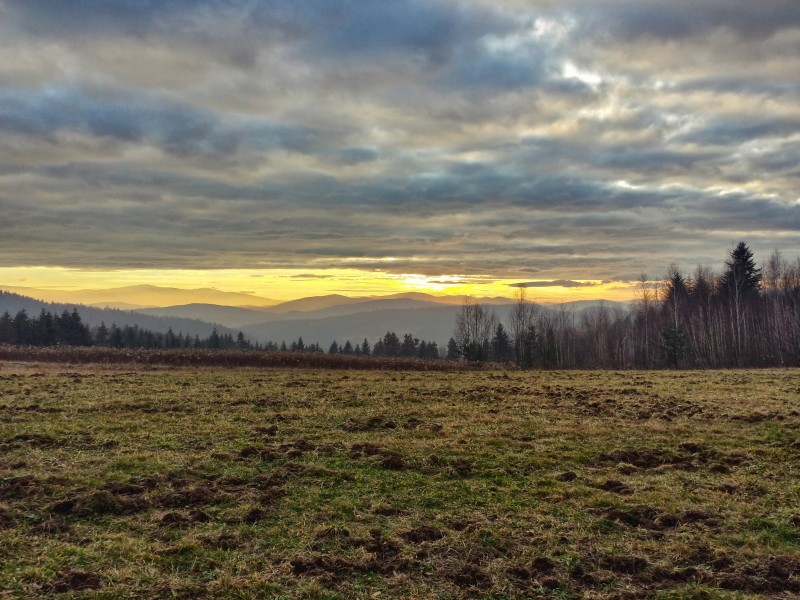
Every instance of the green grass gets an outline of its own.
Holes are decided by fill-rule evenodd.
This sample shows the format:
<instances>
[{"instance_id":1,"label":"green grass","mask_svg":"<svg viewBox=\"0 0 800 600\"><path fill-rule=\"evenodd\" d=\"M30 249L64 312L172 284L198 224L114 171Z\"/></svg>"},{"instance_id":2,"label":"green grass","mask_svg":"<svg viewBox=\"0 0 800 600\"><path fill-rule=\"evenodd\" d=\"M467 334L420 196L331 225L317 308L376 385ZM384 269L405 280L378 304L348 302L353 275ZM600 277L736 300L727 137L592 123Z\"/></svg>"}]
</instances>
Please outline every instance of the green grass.
<instances>
[{"instance_id":1,"label":"green grass","mask_svg":"<svg viewBox=\"0 0 800 600\"><path fill-rule=\"evenodd\" d=\"M800 592L800 515L798 373L794 371L662 372L455 372L451 373L104 367L0 363L0 595L85 597L354 598L716 598L791 597Z\"/></svg>"}]
</instances>

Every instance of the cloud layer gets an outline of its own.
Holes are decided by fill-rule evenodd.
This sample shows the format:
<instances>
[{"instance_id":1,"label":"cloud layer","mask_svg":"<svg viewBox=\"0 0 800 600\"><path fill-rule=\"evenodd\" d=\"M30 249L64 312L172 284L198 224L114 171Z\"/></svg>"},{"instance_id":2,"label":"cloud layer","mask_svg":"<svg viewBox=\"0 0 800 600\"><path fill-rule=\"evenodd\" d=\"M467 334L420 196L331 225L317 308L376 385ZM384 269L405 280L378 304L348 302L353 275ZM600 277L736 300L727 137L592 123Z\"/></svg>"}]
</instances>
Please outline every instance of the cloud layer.
<instances>
[{"instance_id":1,"label":"cloud layer","mask_svg":"<svg viewBox=\"0 0 800 600\"><path fill-rule=\"evenodd\" d=\"M661 273L669 262L718 264L733 241L746 238L761 253L778 246L791 255L800 251L800 19L795 0L714 2L609 0L531 1L365 0L361 2L78 0L58 5L42 0L0 0L0 266L57 265L82 269L169 268L366 268L402 273L549 280L551 285L575 284L575 280L634 280L640 272Z\"/></svg>"}]
</instances>

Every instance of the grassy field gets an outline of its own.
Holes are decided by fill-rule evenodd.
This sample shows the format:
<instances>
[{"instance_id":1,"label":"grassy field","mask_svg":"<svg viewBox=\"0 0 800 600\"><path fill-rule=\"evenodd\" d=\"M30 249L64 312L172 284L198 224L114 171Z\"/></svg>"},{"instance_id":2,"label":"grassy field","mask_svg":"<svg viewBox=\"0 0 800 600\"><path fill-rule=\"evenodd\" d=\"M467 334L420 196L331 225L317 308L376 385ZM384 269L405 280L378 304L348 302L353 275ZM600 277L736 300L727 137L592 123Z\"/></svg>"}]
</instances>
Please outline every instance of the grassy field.
<instances>
[{"instance_id":1,"label":"grassy field","mask_svg":"<svg viewBox=\"0 0 800 600\"><path fill-rule=\"evenodd\" d=\"M800 590L800 373L793 371L655 372L476 372L456 373L76 367L0 362L0 596L239 598L705 598L796 597Z\"/></svg>"}]
</instances>

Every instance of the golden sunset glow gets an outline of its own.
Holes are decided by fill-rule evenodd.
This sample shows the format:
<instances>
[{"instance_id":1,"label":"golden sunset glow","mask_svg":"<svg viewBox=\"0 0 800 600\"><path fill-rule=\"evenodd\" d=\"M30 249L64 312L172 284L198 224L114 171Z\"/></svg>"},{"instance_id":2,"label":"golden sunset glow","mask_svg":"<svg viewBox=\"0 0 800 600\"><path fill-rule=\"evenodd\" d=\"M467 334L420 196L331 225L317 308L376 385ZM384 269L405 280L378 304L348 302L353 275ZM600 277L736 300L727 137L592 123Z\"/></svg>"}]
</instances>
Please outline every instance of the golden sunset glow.
<instances>
[{"instance_id":1,"label":"golden sunset glow","mask_svg":"<svg viewBox=\"0 0 800 600\"><path fill-rule=\"evenodd\" d=\"M493 279L455 275L431 276L416 274L398 274L375 270L342 269L313 271L305 270L271 270L267 271L238 269L216 270L145 270L87 271L50 267L20 268L0 268L0 281L4 282L2 289L32 288L38 290L40 299L55 302L63 298L62 291L99 290L123 287L152 285L164 288L206 289L257 296L264 299L264 305L305 297L337 294L353 297L381 296L407 292L419 292L439 296L513 297L519 279ZM537 287L526 290L528 299L545 302L565 302L602 297L611 300L629 301L633 294L633 285L624 283L604 283L597 281L580 281L581 287L565 287L532 281ZM162 296L157 299L143 289L130 292L129 303L145 305L158 305ZM197 302L214 302L210 296L205 298L198 291Z\"/></svg>"}]
</instances>

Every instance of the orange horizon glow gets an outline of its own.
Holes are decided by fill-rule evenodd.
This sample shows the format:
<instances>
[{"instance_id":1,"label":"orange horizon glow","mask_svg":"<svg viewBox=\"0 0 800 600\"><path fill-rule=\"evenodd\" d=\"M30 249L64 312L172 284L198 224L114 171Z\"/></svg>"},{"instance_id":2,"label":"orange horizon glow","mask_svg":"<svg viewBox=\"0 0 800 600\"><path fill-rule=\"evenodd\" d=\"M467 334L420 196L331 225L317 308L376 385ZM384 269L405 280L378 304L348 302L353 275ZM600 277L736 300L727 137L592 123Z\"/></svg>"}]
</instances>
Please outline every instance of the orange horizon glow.
<instances>
[{"instance_id":1,"label":"orange horizon glow","mask_svg":"<svg viewBox=\"0 0 800 600\"><path fill-rule=\"evenodd\" d=\"M33 288L47 294L41 300L56 301L59 292L76 292L86 290L110 290L121 287L149 285L184 290L203 289L256 296L268 303L282 302L306 297L336 294L352 297L382 296L400 293L419 292L436 296L513 297L517 290L512 284L524 281L518 278L499 278L480 276L404 274L377 270L340 269L318 270L259 270L233 269L206 271L198 270L82 270L59 267L0 267L0 289ZM634 296L635 282L603 282L589 279L576 281L586 287L563 287L558 285L527 288L526 293L529 300L539 302L564 302L601 299L617 301L631 300ZM130 303L149 305L147 290L137 290Z\"/></svg>"}]
</instances>

